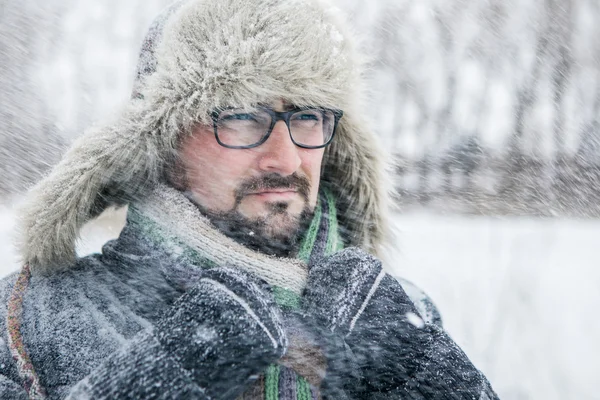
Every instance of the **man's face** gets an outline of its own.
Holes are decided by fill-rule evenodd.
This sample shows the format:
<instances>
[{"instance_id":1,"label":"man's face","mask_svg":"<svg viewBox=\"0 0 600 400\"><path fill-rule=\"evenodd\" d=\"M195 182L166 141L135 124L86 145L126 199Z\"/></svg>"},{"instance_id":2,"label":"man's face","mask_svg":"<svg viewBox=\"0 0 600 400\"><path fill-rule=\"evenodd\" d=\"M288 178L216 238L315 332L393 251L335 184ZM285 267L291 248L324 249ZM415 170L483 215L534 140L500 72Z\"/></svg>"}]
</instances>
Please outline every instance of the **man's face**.
<instances>
[{"instance_id":1,"label":"man's face","mask_svg":"<svg viewBox=\"0 0 600 400\"><path fill-rule=\"evenodd\" d=\"M267 141L257 147L249 149L232 149L221 146L216 140L212 126L198 125L191 136L184 138L180 150L180 155L185 172L185 185L190 198L210 216L240 219L248 226L260 226L260 234L269 239L286 240L297 233L303 218L312 213L317 201L321 167L324 149L305 149L297 147L291 140L288 129L284 121L278 121ZM279 101L271 105L275 111L284 111L284 102Z\"/></svg>"}]
</instances>

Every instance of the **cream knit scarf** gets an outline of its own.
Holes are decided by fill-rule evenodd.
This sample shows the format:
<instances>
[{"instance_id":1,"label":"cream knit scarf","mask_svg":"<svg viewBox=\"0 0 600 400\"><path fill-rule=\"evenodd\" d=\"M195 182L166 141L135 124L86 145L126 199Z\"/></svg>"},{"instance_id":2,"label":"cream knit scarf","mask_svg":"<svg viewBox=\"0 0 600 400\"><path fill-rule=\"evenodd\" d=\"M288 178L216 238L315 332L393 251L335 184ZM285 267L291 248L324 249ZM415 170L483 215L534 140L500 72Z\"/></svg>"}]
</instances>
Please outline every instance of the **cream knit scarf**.
<instances>
[{"instance_id":1,"label":"cream knit scarf","mask_svg":"<svg viewBox=\"0 0 600 400\"><path fill-rule=\"evenodd\" d=\"M182 259L197 267L228 266L243 269L262 278L273 287L277 302L283 306L297 307L300 296L305 288L309 265L317 259L344 247L339 234L334 199L327 190L323 190L316 206L313 219L300 245L297 258L280 258L266 255L249 249L223 234L210 223L194 204L187 199L183 193L165 185L159 185L146 199L131 206L128 217L130 223L137 225L145 237L157 244L171 257Z\"/></svg>"}]
</instances>

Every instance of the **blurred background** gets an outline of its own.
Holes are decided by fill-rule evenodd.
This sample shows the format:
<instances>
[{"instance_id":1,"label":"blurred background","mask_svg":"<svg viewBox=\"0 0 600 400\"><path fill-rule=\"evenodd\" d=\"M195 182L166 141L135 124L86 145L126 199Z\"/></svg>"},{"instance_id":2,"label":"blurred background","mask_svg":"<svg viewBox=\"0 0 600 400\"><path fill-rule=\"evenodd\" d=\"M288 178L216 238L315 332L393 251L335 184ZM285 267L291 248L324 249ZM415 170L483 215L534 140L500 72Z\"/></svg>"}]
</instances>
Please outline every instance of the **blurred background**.
<instances>
[{"instance_id":1,"label":"blurred background","mask_svg":"<svg viewBox=\"0 0 600 400\"><path fill-rule=\"evenodd\" d=\"M398 209L394 222L399 239L396 265L388 267L425 289L441 309L447 330L482 370L503 399L600 399L595 383L600 374L600 321L594 317L600 304L600 271L595 260L600 244L600 77L600 2L594 0L339 0L334 2L348 14L370 58L371 104L369 111L376 131L393 156ZM5 276L20 266L13 245L16 209L30 187L58 161L70 143L89 126L113 114L129 98L139 46L148 24L169 0L0 0L0 275ZM104 241L119 234L123 215L108 214L86 227L79 249L80 254L99 250Z\"/></svg>"}]
</instances>

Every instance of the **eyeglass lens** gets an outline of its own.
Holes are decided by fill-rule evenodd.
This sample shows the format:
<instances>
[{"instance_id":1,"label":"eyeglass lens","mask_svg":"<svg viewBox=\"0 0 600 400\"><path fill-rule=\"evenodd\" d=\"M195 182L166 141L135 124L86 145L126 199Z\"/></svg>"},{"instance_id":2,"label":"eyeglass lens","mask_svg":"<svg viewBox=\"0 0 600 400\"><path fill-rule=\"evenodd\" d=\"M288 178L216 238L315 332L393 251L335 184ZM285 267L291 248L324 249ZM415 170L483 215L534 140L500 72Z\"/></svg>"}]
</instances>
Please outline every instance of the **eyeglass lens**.
<instances>
[{"instance_id":1,"label":"eyeglass lens","mask_svg":"<svg viewBox=\"0 0 600 400\"><path fill-rule=\"evenodd\" d=\"M246 110L225 110L220 113L216 121L217 135L222 144L229 146L250 146L261 142L268 133L272 122L272 116L264 110L247 111ZM293 141L297 144L305 146L321 146L327 143L333 134L335 122L335 116L331 110L315 109L308 109L296 112L290 116L289 127Z\"/></svg>"}]
</instances>

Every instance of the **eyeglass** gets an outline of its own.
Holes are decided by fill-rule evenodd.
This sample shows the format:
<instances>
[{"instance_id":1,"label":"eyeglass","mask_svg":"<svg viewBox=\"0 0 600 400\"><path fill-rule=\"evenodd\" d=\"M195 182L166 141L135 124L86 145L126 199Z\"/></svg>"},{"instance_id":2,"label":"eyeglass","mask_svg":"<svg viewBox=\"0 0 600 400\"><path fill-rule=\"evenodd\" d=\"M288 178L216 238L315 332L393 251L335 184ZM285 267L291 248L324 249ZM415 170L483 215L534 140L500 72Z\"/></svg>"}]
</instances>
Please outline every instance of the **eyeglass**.
<instances>
[{"instance_id":1,"label":"eyeglass","mask_svg":"<svg viewBox=\"0 0 600 400\"><path fill-rule=\"evenodd\" d=\"M222 146L233 149L247 149L256 147L262 144L269 138L276 123L281 120L285 121L292 141L296 146L307 149L315 149L322 148L330 144L334 136L339 121L343 114L341 110L322 108L298 108L285 112L278 112L266 107L260 107L252 110L242 109L231 109L217 110L212 113L214 132L217 142Z\"/></svg>"}]
</instances>

